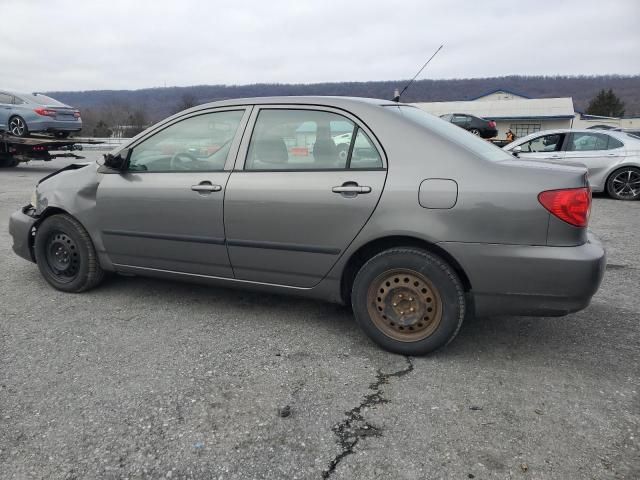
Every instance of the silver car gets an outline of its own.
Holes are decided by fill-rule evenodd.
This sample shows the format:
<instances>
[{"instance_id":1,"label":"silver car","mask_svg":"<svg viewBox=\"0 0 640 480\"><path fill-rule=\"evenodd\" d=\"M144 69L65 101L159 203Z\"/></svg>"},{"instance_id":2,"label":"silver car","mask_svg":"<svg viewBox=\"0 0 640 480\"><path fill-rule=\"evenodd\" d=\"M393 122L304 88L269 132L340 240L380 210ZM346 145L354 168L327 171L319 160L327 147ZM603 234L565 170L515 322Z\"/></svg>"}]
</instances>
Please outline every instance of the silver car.
<instances>
[{"instance_id":1,"label":"silver car","mask_svg":"<svg viewBox=\"0 0 640 480\"><path fill-rule=\"evenodd\" d=\"M412 106L379 100L331 97L280 97L219 101L181 112L151 127L97 164L72 165L39 181L32 202L12 215L9 226L16 254L35 262L51 286L66 292L82 292L98 285L107 272L188 280L307 296L350 305L361 328L384 349L404 354L423 354L451 342L467 315L563 315L585 308L602 280L606 252L587 229L591 199L585 168L518 159L469 133ZM350 133L348 155L340 155L335 136Z\"/></svg>"},{"instance_id":2,"label":"silver car","mask_svg":"<svg viewBox=\"0 0 640 480\"><path fill-rule=\"evenodd\" d=\"M584 165L588 168L591 188L596 192L607 192L612 198L620 200L636 200L640 198L640 138L627 132L610 130L600 131L591 129L583 130L562 129L537 132L521 138L503 147L505 151L517 153L520 158L530 160L549 160L559 163Z\"/></svg>"},{"instance_id":3,"label":"silver car","mask_svg":"<svg viewBox=\"0 0 640 480\"><path fill-rule=\"evenodd\" d=\"M32 94L0 91L0 131L4 130L18 137L26 137L31 133L50 133L59 138L65 138L74 132L79 132L82 128L82 123L80 111L45 95L37 93Z\"/></svg>"}]
</instances>

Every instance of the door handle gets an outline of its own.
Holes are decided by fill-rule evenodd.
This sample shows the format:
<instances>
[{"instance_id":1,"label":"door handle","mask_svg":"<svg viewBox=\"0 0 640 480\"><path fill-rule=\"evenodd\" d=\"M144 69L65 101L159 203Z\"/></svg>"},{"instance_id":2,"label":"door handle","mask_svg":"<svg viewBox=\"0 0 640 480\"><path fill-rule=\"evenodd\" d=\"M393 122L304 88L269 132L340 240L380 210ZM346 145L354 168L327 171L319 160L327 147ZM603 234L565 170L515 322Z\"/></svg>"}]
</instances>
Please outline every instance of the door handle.
<instances>
[{"instance_id":1,"label":"door handle","mask_svg":"<svg viewBox=\"0 0 640 480\"><path fill-rule=\"evenodd\" d=\"M199 193L206 193L217 192L222 190L222 186L214 184L208 181L204 181L199 184L193 185L191 186L191 190L195 191Z\"/></svg>"},{"instance_id":2,"label":"door handle","mask_svg":"<svg viewBox=\"0 0 640 480\"><path fill-rule=\"evenodd\" d=\"M351 183L349 184L344 184L341 186L336 186L332 188L332 192L336 193L347 194L364 194L369 193L373 190L368 186L360 186L356 184Z\"/></svg>"}]
</instances>

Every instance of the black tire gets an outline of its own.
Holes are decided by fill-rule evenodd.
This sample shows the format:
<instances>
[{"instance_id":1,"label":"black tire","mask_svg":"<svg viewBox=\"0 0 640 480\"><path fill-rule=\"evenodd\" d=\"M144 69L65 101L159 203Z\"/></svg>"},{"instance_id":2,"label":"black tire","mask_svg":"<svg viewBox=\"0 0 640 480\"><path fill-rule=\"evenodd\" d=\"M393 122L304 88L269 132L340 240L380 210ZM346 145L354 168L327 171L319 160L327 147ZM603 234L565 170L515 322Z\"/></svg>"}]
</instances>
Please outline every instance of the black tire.
<instances>
[{"instance_id":1,"label":"black tire","mask_svg":"<svg viewBox=\"0 0 640 480\"><path fill-rule=\"evenodd\" d=\"M609 196L615 199L620 200L632 201L640 199L640 168L629 166L623 167L611 173L607 180L606 189Z\"/></svg>"},{"instance_id":2,"label":"black tire","mask_svg":"<svg viewBox=\"0 0 640 480\"><path fill-rule=\"evenodd\" d=\"M28 127L26 123L23 118L17 115L13 115L15 116L10 117L8 125L8 130L11 135L24 138L29 136L29 132Z\"/></svg>"},{"instance_id":3,"label":"black tire","mask_svg":"<svg viewBox=\"0 0 640 480\"><path fill-rule=\"evenodd\" d=\"M464 320L466 307L465 293L461 281L453 269L441 258L428 252L412 248L397 248L384 251L373 257L362 266L355 278L352 289L352 307L356 321L368 336L381 347L391 352L406 355L423 355L449 344L457 334ZM401 302L406 302L405 306L392 303L397 296L404 297L400 292L413 286L428 296L413 303L414 299L409 295ZM398 317L398 309L409 307L415 305L415 314L418 319ZM434 306L433 320L424 315L424 328L421 321L428 305ZM404 327L413 331L400 332ZM393 323L399 319L404 323ZM389 322L389 327L381 322ZM385 285L390 287L383 292ZM402 340L397 338L406 335ZM421 339L419 335L427 335ZM383 283L378 284L381 278Z\"/></svg>"},{"instance_id":4,"label":"black tire","mask_svg":"<svg viewBox=\"0 0 640 480\"><path fill-rule=\"evenodd\" d=\"M473 128L469 130L469 132L477 136L481 136L480 130L476 128Z\"/></svg>"},{"instance_id":5,"label":"black tire","mask_svg":"<svg viewBox=\"0 0 640 480\"><path fill-rule=\"evenodd\" d=\"M59 139L64 139L69 137L70 133L71 132L65 132L57 131L59 132L55 132L55 137Z\"/></svg>"},{"instance_id":6,"label":"black tire","mask_svg":"<svg viewBox=\"0 0 640 480\"><path fill-rule=\"evenodd\" d=\"M40 271L46 281L56 289L67 292L79 293L95 287L103 280L104 272L100 265L92 242L86 230L77 220L67 214L59 214L46 218L37 228L34 247L36 261Z\"/></svg>"}]
</instances>

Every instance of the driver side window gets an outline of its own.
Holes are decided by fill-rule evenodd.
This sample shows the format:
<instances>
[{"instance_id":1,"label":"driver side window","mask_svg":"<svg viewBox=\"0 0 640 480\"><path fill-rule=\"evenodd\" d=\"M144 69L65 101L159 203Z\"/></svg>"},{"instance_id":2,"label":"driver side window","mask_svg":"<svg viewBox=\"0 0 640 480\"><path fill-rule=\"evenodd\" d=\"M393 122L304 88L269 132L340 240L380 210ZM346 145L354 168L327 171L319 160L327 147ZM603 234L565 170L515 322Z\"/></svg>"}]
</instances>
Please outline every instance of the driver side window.
<instances>
[{"instance_id":1,"label":"driver side window","mask_svg":"<svg viewBox=\"0 0 640 480\"><path fill-rule=\"evenodd\" d=\"M564 135L562 134L551 134L538 137L522 144L521 143L522 152L526 153L543 152L551 152L560 151L562 146Z\"/></svg>"},{"instance_id":2,"label":"driver side window","mask_svg":"<svg viewBox=\"0 0 640 480\"><path fill-rule=\"evenodd\" d=\"M158 132L133 148L129 161L129 170L139 172L208 171L219 171L223 170L231 144L244 114L244 110L227 111L207 113L182 120Z\"/></svg>"}]
</instances>

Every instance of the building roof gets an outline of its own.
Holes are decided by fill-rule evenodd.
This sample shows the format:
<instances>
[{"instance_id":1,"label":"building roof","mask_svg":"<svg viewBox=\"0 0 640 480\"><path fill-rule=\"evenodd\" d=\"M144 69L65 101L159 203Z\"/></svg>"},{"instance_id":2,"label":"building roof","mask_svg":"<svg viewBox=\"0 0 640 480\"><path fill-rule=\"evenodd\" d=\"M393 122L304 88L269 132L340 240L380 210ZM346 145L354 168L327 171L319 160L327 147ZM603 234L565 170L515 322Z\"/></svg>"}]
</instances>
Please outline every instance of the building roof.
<instances>
[{"instance_id":1,"label":"building roof","mask_svg":"<svg viewBox=\"0 0 640 480\"><path fill-rule=\"evenodd\" d=\"M570 97L556 98L532 99L527 98L506 100L438 102L422 103L415 103L414 105L428 112L438 116L451 113L465 113L495 120L530 119L569 119L575 117L573 102Z\"/></svg>"},{"instance_id":2,"label":"building roof","mask_svg":"<svg viewBox=\"0 0 640 480\"><path fill-rule=\"evenodd\" d=\"M526 99L532 98L528 96L520 93L514 92L503 88L499 88L484 93L478 96L474 97L468 100L472 101L485 97L489 96L496 93L505 93Z\"/></svg>"}]
</instances>

